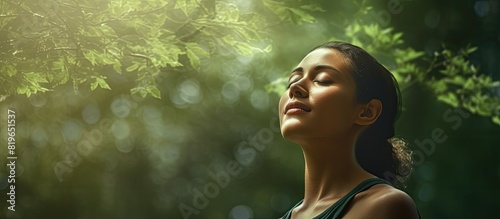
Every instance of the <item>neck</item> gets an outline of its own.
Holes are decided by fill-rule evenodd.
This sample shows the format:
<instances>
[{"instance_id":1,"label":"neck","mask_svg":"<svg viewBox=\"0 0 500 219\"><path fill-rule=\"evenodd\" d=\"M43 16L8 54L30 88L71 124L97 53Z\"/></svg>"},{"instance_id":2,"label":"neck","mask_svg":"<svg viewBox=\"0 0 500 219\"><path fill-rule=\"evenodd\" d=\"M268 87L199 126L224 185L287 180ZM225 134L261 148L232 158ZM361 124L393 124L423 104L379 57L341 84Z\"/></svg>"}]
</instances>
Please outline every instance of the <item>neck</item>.
<instances>
[{"instance_id":1,"label":"neck","mask_svg":"<svg viewBox=\"0 0 500 219\"><path fill-rule=\"evenodd\" d=\"M355 159L354 148L354 141L344 140L332 140L328 140L311 142L310 144L301 144L304 153L305 165L305 191L303 207L313 206L317 206L324 202L331 203L332 200L337 200L344 196L362 181L374 177L362 169Z\"/></svg>"}]
</instances>

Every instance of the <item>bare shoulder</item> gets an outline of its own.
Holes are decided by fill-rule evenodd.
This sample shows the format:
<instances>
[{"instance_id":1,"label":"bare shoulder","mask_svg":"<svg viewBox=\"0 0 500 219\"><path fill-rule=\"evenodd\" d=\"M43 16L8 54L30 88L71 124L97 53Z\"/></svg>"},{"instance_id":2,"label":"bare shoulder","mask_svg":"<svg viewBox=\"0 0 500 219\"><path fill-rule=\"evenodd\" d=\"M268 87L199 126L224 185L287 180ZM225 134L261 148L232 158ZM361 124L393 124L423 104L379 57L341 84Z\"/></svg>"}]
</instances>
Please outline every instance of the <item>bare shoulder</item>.
<instances>
[{"instance_id":1,"label":"bare shoulder","mask_svg":"<svg viewBox=\"0 0 500 219\"><path fill-rule=\"evenodd\" d=\"M389 185L379 184L357 195L354 199L347 213L345 218L351 218L394 219L418 219L418 212L415 204L412 198L406 193ZM346 217L349 215L353 217Z\"/></svg>"}]
</instances>

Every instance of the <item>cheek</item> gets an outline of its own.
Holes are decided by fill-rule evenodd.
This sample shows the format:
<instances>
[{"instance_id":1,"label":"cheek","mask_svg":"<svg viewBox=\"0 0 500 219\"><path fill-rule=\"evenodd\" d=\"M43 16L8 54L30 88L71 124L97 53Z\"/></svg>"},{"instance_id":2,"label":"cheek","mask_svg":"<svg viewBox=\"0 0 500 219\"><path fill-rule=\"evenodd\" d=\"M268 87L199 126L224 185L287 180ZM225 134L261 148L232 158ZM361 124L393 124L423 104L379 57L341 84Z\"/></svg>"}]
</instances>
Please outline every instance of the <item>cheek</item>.
<instances>
[{"instance_id":1,"label":"cheek","mask_svg":"<svg viewBox=\"0 0 500 219\"><path fill-rule=\"evenodd\" d=\"M317 112L317 121L323 128L331 130L334 129L339 131L351 127L353 123L353 116L355 113L355 109L352 101L349 94L341 92L337 92L330 95L326 95L316 100L317 104Z\"/></svg>"},{"instance_id":2,"label":"cheek","mask_svg":"<svg viewBox=\"0 0 500 219\"><path fill-rule=\"evenodd\" d=\"M287 92L285 92L281 97L279 102L278 109L279 118L280 124L281 126L282 121L283 113L285 106L287 102L288 96L287 97Z\"/></svg>"}]
</instances>

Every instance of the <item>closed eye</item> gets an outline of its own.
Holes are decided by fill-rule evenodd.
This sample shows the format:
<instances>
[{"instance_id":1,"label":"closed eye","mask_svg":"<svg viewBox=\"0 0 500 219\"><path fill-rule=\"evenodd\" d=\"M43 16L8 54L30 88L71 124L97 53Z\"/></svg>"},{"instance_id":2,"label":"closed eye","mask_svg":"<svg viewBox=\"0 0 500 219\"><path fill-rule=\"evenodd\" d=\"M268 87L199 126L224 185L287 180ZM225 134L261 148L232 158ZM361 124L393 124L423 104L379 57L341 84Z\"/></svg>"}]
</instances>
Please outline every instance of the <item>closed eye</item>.
<instances>
[{"instance_id":1,"label":"closed eye","mask_svg":"<svg viewBox=\"0 0 500 219\"><path fill-rule=\"evenodd\" d=\"M323 85L328 85L334 83L334 81L332 80L313 80L314 83L317 83ZM291 81L293 82L289 82L288 86L287 84L287 88L288 90L291 86L292 85L298 81Z\"/></svg>"},{"instance_id":2,"label":"closed eye","mask_svg":"<svg viewBox=\"0 0 500 219\"><path fill-rule=\"evenodd\" d=\"M314 80L313 82L323 85L328 85L333 83L333 81L331 80Z\"/></svg>"}]
</instances>

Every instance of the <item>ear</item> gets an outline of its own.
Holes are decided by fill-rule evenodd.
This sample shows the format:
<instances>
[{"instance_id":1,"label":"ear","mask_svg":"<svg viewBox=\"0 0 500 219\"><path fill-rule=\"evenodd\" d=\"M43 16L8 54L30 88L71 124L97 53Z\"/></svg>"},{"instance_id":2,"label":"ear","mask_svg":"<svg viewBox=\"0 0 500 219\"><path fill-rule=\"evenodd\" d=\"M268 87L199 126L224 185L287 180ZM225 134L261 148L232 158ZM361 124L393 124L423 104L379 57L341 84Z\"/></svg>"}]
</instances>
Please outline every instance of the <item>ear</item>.
<instances>
[{"instance_id":1,"label":"ear","mask_svg":"<svg viewBox=\"0 0 500 219\"><path fill-rule=\"evenodd\" d=\"M367 126L373 124L377 119L380 115L382 111L382 104L380 100L376 99L372 99L372 100L368 102L368 103L361 106L362 108L360 112L355 121L355 125L356 124L363 126Z\"/></svg>"}]
</instances>

